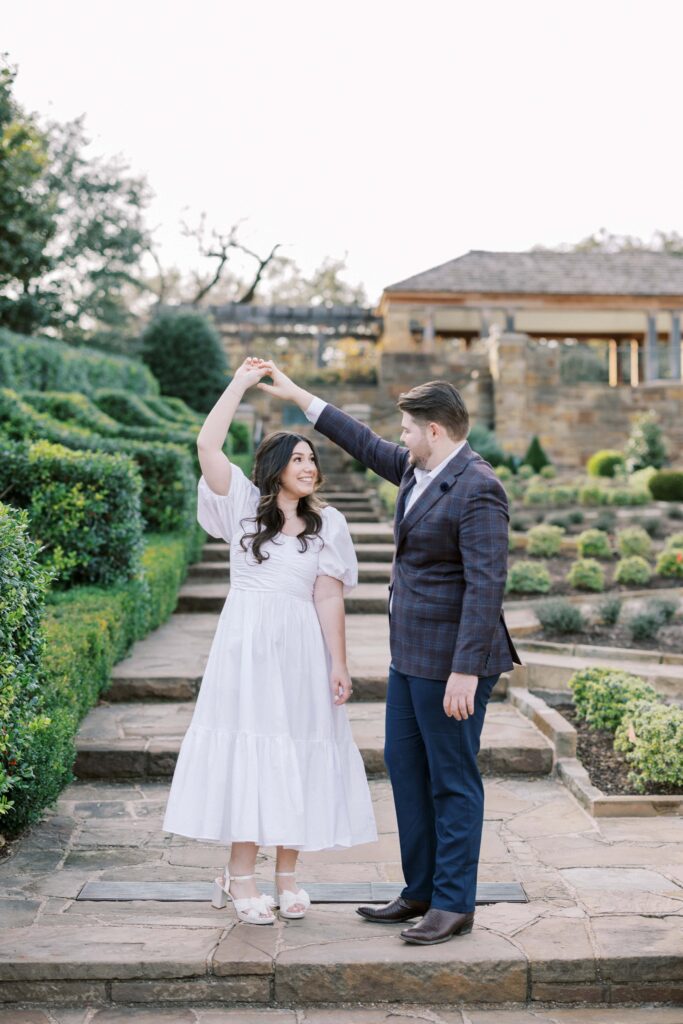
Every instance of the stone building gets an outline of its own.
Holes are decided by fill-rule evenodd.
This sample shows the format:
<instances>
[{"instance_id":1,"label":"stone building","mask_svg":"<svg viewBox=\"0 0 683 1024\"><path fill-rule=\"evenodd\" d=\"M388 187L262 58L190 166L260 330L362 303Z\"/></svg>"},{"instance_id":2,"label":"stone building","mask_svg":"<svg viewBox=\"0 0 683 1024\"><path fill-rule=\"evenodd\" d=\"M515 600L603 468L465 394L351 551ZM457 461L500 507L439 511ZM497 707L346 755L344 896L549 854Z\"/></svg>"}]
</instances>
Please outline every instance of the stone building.
<instances>
[{"instance_id":1,"label":"stone building","mask_svg":"<svg viewBox=\"0 0 683 1024\"><path fill-rule=\"evenodd\" d=\"M476 417L494 427L505 450L520 454L535 433L557 463L578 466L598 447L622 447L636 412L652 408L659 412L676 459L683 445L683 386L681 382L681 312L683 308L683 258L664 253L644 251L613 253L583 252L561 253L540 251L516 253L475 251L385 288L379 308L383 323L380 383L394 391L410 365L412 381L437 375L430 370L441 367L464 391ZM566 373L569 358L583 353L591 357L588 379Z\"/></svg>"}]
</instances>

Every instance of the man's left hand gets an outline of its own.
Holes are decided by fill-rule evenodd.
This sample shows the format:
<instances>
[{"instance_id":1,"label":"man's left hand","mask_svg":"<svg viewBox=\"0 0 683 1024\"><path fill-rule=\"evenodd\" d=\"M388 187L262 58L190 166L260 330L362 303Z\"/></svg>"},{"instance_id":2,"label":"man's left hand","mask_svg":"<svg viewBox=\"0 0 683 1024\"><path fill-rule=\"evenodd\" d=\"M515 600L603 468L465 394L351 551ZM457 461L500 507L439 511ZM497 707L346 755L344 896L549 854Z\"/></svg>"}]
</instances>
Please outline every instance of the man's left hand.
<instances>
[{"instance_id":1,"label":"man's left hand","mask_svg":"<svg viewBox=\"0 0 683 1024\"><path fill-rule=\"evenodd\" d=\"M447 716L456 718L456 720L465 720L474 713L476 689L478 684L478 676L462 674L453 672L448 679L443 702L444 710Z\"/></svg>"}]
</instances>

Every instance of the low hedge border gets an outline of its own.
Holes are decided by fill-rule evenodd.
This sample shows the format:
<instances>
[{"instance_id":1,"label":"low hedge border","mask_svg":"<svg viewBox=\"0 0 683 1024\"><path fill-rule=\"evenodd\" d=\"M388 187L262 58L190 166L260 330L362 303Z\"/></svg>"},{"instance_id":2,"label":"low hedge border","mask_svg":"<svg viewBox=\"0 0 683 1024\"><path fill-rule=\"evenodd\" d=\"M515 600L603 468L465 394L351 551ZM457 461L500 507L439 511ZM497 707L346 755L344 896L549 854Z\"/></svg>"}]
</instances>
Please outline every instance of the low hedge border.
<instances>
[{"instance_id":1,"label":"low hedge border","mask_svg":"<svg viewBox=\"0 0 683 1024\"><path fill-rule=\"evenodd\" d=\"M35 606L31 613L31 642L36 653L18 679L16 700L7 708L7 684L3 685L0 707L0 833L10 837L39 819L44 809L53 804L64 787L73 780L76 735L80 721L108 687L113 665L125 656L132 643L163 622L174 609L179 588L203 534L197 528L188 533L148 537L142 560L143 569L139 577L115 588L76 587L64 593L53 594L44 610L42 630L37 627ZM26 537L26 514L10 510L20 523L25 550L21 554L24 574L41 574L35 558L35 545ZM32 604L42 603L43 592L38 585ZM2 803L3 785L7 799Z\"/></svg>"}]
</instances>

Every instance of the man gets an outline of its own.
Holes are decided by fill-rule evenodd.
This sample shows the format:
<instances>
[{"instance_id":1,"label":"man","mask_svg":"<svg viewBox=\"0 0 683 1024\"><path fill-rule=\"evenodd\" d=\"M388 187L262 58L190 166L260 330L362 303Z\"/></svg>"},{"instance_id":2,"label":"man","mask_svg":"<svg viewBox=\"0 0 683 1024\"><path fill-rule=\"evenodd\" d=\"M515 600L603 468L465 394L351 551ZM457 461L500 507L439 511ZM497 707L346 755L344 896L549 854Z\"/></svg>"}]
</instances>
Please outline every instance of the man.
<instances>
[{"instance_id":1,"label":"man","mask_svg":"<svg viewBox=\"0 0 683 1024\"><path fill-rule=\"evenodd\" d=\"M469 416L458 390L446 381L431 381L400 396L403 447L386 441L358 421L302 389L269 362L273 383L258 386L274 395L295 402L322 433L370 469L399 487L394 526L395 550L390 588L390 630L391 664L387 689L385 758L394 794L405 886L399 898L383 908L359 907L359 915L376 922L406 922L421 916L421 922L401 932L404 941L427 946L472 931L485 798L477 758L487 702L499 676L519 660L503 619L502 608L507 569L509 515L505 491L489 465L467 445Z\"/></svg>"}]
</instances>

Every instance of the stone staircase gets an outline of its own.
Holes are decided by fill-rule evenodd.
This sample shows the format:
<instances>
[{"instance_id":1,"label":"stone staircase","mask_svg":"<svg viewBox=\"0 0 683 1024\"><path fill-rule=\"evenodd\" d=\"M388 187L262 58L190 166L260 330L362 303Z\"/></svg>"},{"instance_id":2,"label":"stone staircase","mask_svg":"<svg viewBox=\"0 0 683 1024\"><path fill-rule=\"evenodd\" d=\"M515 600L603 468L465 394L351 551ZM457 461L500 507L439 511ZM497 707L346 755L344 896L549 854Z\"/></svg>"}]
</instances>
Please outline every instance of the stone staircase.
<instances>
[{"instance_id":1,"label":"stone staircase","mask_svg":"<svg viewBox=\"0 0 683 1024\"><path fill-rule=\"evenodd\" d=\"M487 715L480 760L485 777L486 813L479 881L486 885L520 882L528 902L481 905L473 935L434 947L408 947L397 938L397 930L361 921L353 912L353 900L315 903L305 920L259 929L236 923L231 911L215 912L201 892L225 861L224 848L161 832L170 776L193 706L229 580L228 547L210 541L188 577L175 614L115 667L111 687L83 722L77 740L76 781L0 867L0 1003L0 1024L78 1024L140 1019L151 1024L261 1020L368 1024L408 1016L444 1024L506 1024L545 1019L542 1006L554 1006L547 1021L637 1023L632 1010L601 1011L595 1019L561 1005L679 1004L683 998L683 871L680 866L683 820L591 819L552 775L552 750L546 738L506 700L507 678L501 678ZM347 636L354 695L348 715L368 773L380 838L375 845L301 855L303 883L399 890L401 873L393 805L382 756L388 641L386 586L393 549L390 526L373 521L350 523L364 581L347 603ZM350 479L331 477L329 498L351 494L366 515L373 499L349 489ZM272 880L273 852L261 851L256 872L264 888ZM522 608L507 613L512 633L524 635L530 614ZM135 888L135 896L92 895L92 890L109 884ZM675 1024L650 1007L642 1020Z\"/></svg>"}]
</instances>

